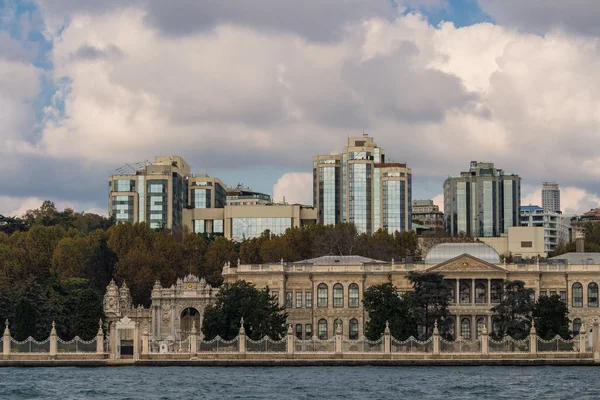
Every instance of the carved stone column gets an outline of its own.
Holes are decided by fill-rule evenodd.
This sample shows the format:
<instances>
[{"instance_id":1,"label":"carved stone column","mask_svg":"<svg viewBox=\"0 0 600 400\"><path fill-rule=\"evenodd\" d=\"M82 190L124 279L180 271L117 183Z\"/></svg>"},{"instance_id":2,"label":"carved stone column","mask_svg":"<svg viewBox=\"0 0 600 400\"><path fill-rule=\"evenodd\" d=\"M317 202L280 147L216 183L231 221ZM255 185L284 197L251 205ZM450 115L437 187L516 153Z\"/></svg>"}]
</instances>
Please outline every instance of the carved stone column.
<instances>
[{"instance_id":1,"label":"carved stone column","mask_svg":"<svg viewBox=\"0 0 600 400\"><path fill-rule=\"evenodd\" d=\"M287 355L289 358L293 358L293 356L295 348L295 336L292 328L292 324L288 324L287 335L286 351Z\"/></svg>"},{"instance_id":2,"label":"carved stone column","mask_svg":"<svg viewBox=\"0 0 600 400\"><path fill-rule=\"evenodd\" d=\"M459 305L460 303L460 280L458 277L456 280L456 305Z\"/></svg>"},{"instance_id":3,"label":"carved stone column","mask_svg":"<svg viewBox=\"0 0 600 400\"><path fill-rule=\"evenodd\" d=\"M481 353L487 355L489 352L489 346L488 337L489 339L487 327L485 325L482 327L481 344Z\"/></svg>"},{"instance_id":4,"label":"carved stone column","mask_svg":"<svg viewBox=\"0 0 600 400\"><path fill-rule=\"evenodd\" d=\"M52 324L52 328L50 333L49 342L49 354L52 360L56 357L57 349L57 333L55 327L55 323L53 320Z\"/></svg>"},{"instance_id":5,"label":"carved stone column","mask_svg":"<svg viewBox=\"0 0 600 400\"><path fill-rule=\"evenodd\" d=\"M433 340L432 338L433 344L433 354L440 354L440 336L437 321L437 319L434 323L433 336Z\"/></svg>"},{"instance_id":6,"label":"carved stone column","mask_svg":"<svg viewBox=\"0 0 600 400\"><path fill-rule=\"evenodd\" d=\"M534 322L532 321L529 338L530 342L530 352L533 356L537 354L537 335Z\"/></svg>"},{"instance_id":7,"label":"carved stone column","mask_svg":"<svg viewBox=\"0 0 600 400\"><path fill-rule=\"evenodd\" d=\"M487 304L490 305L491 305L491 280L492 279L488 278L487 291Z\"/></svg>"},{"instance_id":8,"label":"carved stone column","mask_svg":"<svg viewBox=\"0 0 600 400\"><path fill-rule=\"evenodd\" d=\"M471 283L471 304L475 304L475 279L473 278Z\"/></svg>"},{"instance_id":9,"label":"carved stone column","mask_svg":"<svg viewBox=\"0 0 600 400\"><path fill-rule=\"evenodd\" d=\"M389 323L390 322L386 321L386 326L384 330L384 354L391 354L391 332L389 327Z\"/></svg>"},{"instance_id":10,"label":"carved stone column","mask_svg":"<svg viewBox=\"0 0 600 400\"><path fill-rule=\"evenodd\" d=\"M96 353L104 355L104 336L103 327L102 329L103 322L101 318L99 321L99 329L97 333L96 342Z\"/></svg>"},{"instance_id":11,"label":"carved stone column","mask_svg":"<svg viewBox=\"0 0 600 400\"><path fill-rule=\"evenodd\" d=\"M242 356L246 354L246 335L244 326L244 321L243 316L240 321L240 327L238 335L238 346L239 352Z\"/></svg>"},{"instance_id":12,"label":"carved stone column","mask_svg":"<svg viewBox=\"0 0 600 400\"><path fill-rule=\"evenodd\" d=\"M3 336L3 359L9 359L10 355L11 347L11 334L9 328L9 323L8 318L5 322L5 328Z\"/></svg>"}]
</instances>

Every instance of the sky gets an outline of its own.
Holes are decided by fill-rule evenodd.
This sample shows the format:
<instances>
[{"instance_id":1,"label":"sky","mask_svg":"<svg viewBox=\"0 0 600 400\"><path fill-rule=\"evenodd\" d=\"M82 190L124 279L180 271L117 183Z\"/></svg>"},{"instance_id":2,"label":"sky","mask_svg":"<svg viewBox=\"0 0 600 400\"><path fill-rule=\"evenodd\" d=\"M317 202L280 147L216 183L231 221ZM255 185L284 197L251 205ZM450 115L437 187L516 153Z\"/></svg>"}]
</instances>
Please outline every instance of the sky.
<instances>
[{"instance_id":1,"label":"sky","mask_svg":"<svg viewBox=\"0 0 600 400\"><path fill-rule=\"evenodd\" d=\"M413 172L413 199L433 198L442 207L442 183L446 177L468 169L471 160L494 162L497 167L522 177L522 204L540 204L542 181L555 181L561 185L563 211L572 215L600 206L600 31L600 0L253 0L172 0L0 0L0 215L19 215L46 200L81 211L107 214L109 176L117 168L163 155L181 155L196 172L216 176L232 187L241 182L255 190L275 195L274 200L312 204L312 155L340 152L349 137L368 133L386 152L387 158L408 163Z\"/></svg>"}]
</instances>

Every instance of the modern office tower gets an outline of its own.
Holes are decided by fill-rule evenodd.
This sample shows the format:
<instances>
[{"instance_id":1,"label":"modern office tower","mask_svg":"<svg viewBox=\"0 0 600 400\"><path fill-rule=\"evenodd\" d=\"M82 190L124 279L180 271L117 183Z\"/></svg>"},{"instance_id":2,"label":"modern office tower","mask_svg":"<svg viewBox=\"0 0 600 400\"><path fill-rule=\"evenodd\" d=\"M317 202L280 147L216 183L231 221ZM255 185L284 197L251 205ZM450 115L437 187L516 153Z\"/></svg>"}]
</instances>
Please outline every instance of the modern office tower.
<instances>
[{"instance_id":1,"label":"modern office tower","mask_svg":"<svg viewBox=\"0 0 600 400\"><path fill-rule=\"evenodd\" d=\"M508 227L520 225L520 176L511 174L506 174L500 169L496 169L493 163L487 163L472 161L468 172L461 172L460 176L447 178L443 185L446 230L452 237L461 233L474 237L495 237L508 233Z\"/></svg>"},{"instance_id":2,"label":"modern office tower","mask_svg":"<svg viewBox=\"0 0 600 400\"><path fill-rule=\"evenodd\" d=\"M544 182L542 188L542 205L543 209L548 210L554 212L561 212L560 205L560 189L558 184L553 182Z\"/></svg>"},{"instance_id":3,"label":"modern office tower","mask_svg":"<svg viewBox=\"0 0 600 400\"><path fill-rule=\"evenodd\" d=\"M413 200L412 207L412 222L417 223L433 231L444 231L444 213L439 210L439 206L434 204L433 200Z\"/></svg>"},{"instance_id":4,"label":"modern office tower","mask_svg":"<svg viewBox=\"0 0 600 400\"><path fill-rule=\"evenodd\" d=\"M384 150L378 146L371 137L364 135L360 137L348 138L348 143L341 154L313 156L313 205L317 210L319 223L328 225L343 222L353 223L359 232L372 233L382 228L391 233L398 231L410 231L412 227L411 211L412 207L412 171L404 164L393 162L386 162Z\"/></svg>"},{"instance_id":5,"label":"modern office tower","mask_svg":"<svg viewBox=\"0 0 600 400\"><path fill-rule=\"evenodd\" d=\"M137 164L132 166L128 165L117 170L117 173L109 178L109 214L115 217L117 222L145 222L153 229L162 228L171 229L182 226L182 211L188 203L188 179L190 175L190 166L179 156L156 156L153 164L148 162Z\"/></svg>"},{"instance_id":6,"label":"modern office tower","mask_svg":"<svg viewBox=\"0 0 600 400\"><path fill-rule=\"evenodd\" d=\"M227 187L220 179L209 176L205 174L192 175L189 179L190 203L184 213L184 226L191 225L193 233L205 233L207 232L224 234L224 222L223 218L206 218L206 209L209 214L214 209L223 209L226 205L227 191ZM191 224L188 219L192 220Z\"/></svg>"},{"instance_id":7,"label":"modern office tower","mask_svg":"<svg viewBox=\"0 0 600 400\"><path fill-rule=\"evenodd\" d=\"M565 244L570 242L570 231L571 227L569 222L570 218L565 217L560 213L554 212L536 205L520 206L520 226L540 227L544 227L544 248L546 253L554 251L558 245Z\"/></svg>"}]
</instances>

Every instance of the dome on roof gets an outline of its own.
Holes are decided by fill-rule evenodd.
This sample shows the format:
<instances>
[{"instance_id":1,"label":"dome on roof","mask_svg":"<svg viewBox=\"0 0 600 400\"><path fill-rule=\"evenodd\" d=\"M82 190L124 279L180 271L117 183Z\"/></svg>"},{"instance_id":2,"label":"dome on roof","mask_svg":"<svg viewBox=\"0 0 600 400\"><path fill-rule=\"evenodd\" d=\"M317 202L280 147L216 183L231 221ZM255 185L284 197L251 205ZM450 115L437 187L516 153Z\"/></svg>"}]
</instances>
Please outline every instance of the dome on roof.
<instances>
[{"instance_id":1,"label":"dome on roof","mask_svg":"<svg viewBox=\"0 0 600 400\"><path fill-rule=\"evenodd\" d=\"M438 264L447 261L463 254L467 254L492 264L500 264L500 256L493 247L481 242L474 243L445 243L436 245L431 248L427 254L425 260L425 264Z\"/></svg>"}]
</instances>

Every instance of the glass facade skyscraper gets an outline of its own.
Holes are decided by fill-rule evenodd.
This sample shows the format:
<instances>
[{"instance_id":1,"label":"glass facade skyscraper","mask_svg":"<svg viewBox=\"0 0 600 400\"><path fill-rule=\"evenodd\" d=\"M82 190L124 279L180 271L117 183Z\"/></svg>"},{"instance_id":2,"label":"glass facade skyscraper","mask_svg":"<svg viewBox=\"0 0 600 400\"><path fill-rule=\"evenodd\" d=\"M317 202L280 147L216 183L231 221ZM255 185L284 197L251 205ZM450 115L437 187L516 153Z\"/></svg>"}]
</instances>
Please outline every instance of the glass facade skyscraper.
<instances>
[{"instance_id":1,"label":"glass facade skyscraper","mask_svg":"<svg viewBox=\"0 0 600 400\"><path fill-rule=\"evenodd\" d=\"M500 169L496 169L493 163L485 163L473 161L468 172L463 172L457 177L450 177L443 183L446 231L453 236L463 233L473 237L495 237L508 233L508 228L512 226L519 226L520 188L520 176L511 174L506 174Z\"/></svg>"},{"instance_id":2,"label":"glass facade skyscraper","mask_svg":"<svg viewBox=\"0 0 600 400\"><path fill-rule=\"evenodd\" d=\"M377 146L372 137L364 136L349 139L341 155L322 155L313 157L313 205L317 210L319 223L328 225L343 222L353 223L360 232L372 233L382 228L391 233L398 231L408 231L412 229L411 213L412 205L412 172L405 164L395 163L386 163L384 150Z\"/></svg>"}]
</instances>

